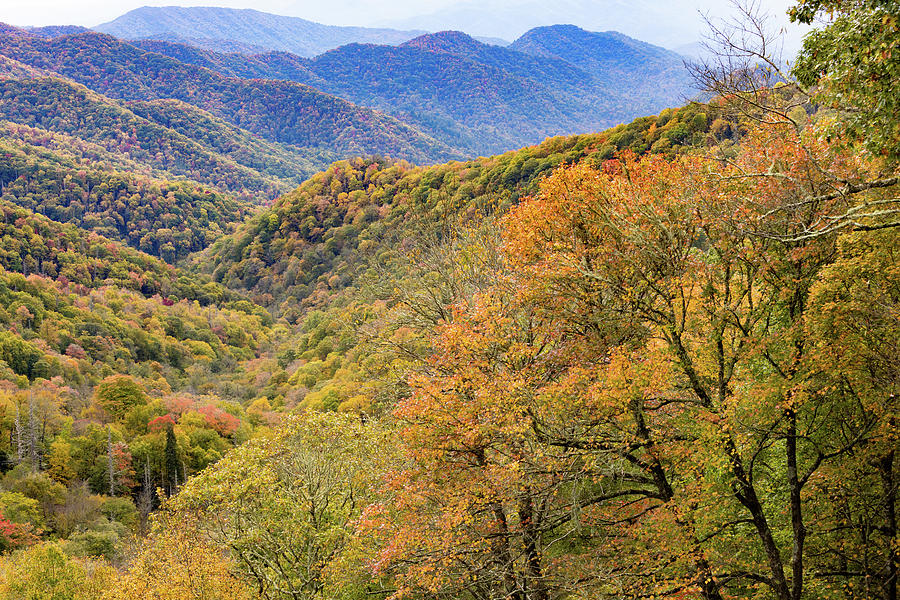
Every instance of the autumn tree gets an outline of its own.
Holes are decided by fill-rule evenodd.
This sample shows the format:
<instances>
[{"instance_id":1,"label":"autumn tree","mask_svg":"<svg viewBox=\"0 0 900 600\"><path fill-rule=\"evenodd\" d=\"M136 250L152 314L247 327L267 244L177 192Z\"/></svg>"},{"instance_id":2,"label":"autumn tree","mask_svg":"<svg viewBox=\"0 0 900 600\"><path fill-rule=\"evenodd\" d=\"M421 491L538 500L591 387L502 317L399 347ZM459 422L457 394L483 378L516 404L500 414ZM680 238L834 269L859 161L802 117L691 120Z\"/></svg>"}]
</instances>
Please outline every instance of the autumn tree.
<instances>
[{"instance_id":1,"label":"autumn tree","mask_svg":"<svg viewBox=\"0 0 900 600\"><path fill-rule=\"evenodd\" d=\"M188 529L160 525L156 532L142 541L137 553L113 585L94 598L105 600L125 600L131 598L152 598L160 600L179 600L187 598L198 600L249 600L256 597L251 587L234 573L234 565L228 558L226 549L212 545L206 540L197 537Z\"/></svg>"},{"instance_id":2,"label":"autumn tree","mask_svg":"<svg viewBox=\"0 0 900 600\"><path fill-rule=\"evenodd\" d=\"M129 376L125 375L114 375L106 378L97 385L94 391L94 402L113 420L121 420L132 408L146 404L148 399L146 392L142 385Z\"/></svg>"},{"instance_id":3,"label":"autumn tree","mask_svg":"<svg viewBox=\"0 0 900 600\"><path fill-rule=\"evenodd\" d=\"M868 0L861 2L842 0L800 0L789 12L792 21L810 24L819 19L825 26L814 29L805 39L803 47L793 71L801 83L812 89L815 100L840 112L838 130L858 140L876 155L884 155L896 161L900 156L900 125L896 116L900 109L894 84L900 74L900 8L894 0Z\"/></svg>"},{"instance_id":4,"label":"autumn tree","mask_svg":"<svg viewBox=\"0 0 900 600\"><path fill-rule=\"evenodd\" d=\"M17 523L9 520L0 512L0 553L5 553L34 544L38 539L29 523Z\"/></svg>"},{"instance_id":5,"label":"autumn tree","mask_svg":"<svg viewBox=\"0 0 900 600\"><path fill-rule=\"evenodd\" d=\"M868 429L866 445L829 468L829 477L815 484L818 493L835 498L825 512L817 514L816 518L841 523L855 535L827 535L817 544L816 553L827 556L836 576L843 571L854 594L861 595L866 586L883 599L897 598L899 556L897 551L898 459L897 399L900 394L900 365L896 359L900 352L900 260L900 236L885 230L877 233L855 233L838 239L836 260L825 269L811 292L810 303L814 313L807 326L807 333L820 385L827 386L849 407L854 407L866 417L862 422ZM847 435L844 429L834 435Z\"/></svg>"},{"instance_id":6,"label":"autumn tree","mask_svg":"<svg viewBox=\"0 0 900 600\"><path fill-rule=\"evenodd\" d=\"M722 112L765 127L793 129L794 141L804 147L810 167L817 171L818 185L802 189L795 185L795 193L769 208L775 213L798 220L814 212L818 217L791 231L759 232L779 236L786 241L831 234L839 231L890 228L900 226L900 200L896 197L898 145L900 138L893 82L898 71L896 31L900 13L893 1L850 2L823 0L801 0L789 12L792 20L809 24L821 16L825 20L805 38L804 47L792 68L770 19L758 3L733 0L738 16L725 22L708 20L707 58L690 66L698 86L715 96L710 103ZM811 122L818 124L819 135L828 137L828 143L867 160L867 169L849 172L819 159L816 149L806 145L811 136L803 134ZM742 171L743 176L766 177L778 172L769 165L754 171ZM714 147L715 158L728 162L731 156Z\"/></svg>"},{"instance_id":7,"label":"autumn tree","mask_svg":"<svg viewBox=\"0 0 900 600\"><path fill-rule=\"evenodd\" d=\"M245 443L212 467L188 481L166 506L170 514L166 527L189 529L219 547L227 549L238 571L252 582L259 596L270 600L362 595L370 577L360 574L365 547L352 541L353 523L375 490L377 479L393 453L385 431L375 421L362 422L359 417L335 414L310 414L291 418L270 434Z\"/></svg>"},{"instance_id":8,"label":"autumn tree","mask_svg":"<svg viewBox=\"0 0 900 600\"><path fill-rule=\"evenodd\" d=\"M582 405L550 392L565 370L566 343L559 341L555 320L539 315L530 303L519 298L508 272L494 272L495 285L447 308L449 317L434 327L429 340L433 352L410 377L411 397L400 401L394 412L405 459L387 479L393 494L383 503L370 506L361 524L363 536L373 536L384 544L375 564L376 572L390 574L397 585L396 596L417 595L439 598L551 598L568 593L600 593L613 589L604 565L595 560L597 523L590 507L603 494L595 479L607 464L589 460L577 449L553 448L542 442L535 423L548 418L566 419L577 413Z\"/></svg>"},{"instance_id":9,"label":"autumn tree","mask_svg":"<svg viewBox=\"0 0 900 600\"><path fill-rule=\"evenodd\" d=\"M68 557L58 543L43 543L35 546L15 555L0 560L0 597L4 600L19 600L25 598L40 598L82 600L92 600L102 597L103 593L112 587L116 577L115 570L107 564L91 559L80 559Z\"/></svg>"},{"instance_id":10,"label":"autumn tree","mask_svg":"<svg viewBox=\"0 0 900 600\"><path fill-rule=\"evenodd\" d=\"M879 417L823 382L806 338L811 290L834 257L834 235L799 235L832 208L825 200L788 213L777 209L794 199L813 195L837 172L853 178L866 167L852 154L824 143L814 130L804 130L802 144L791 127L777 125L753 130L736 159L725 164L695 158L669 162L649 159L609 163L602 172L583 165L562 170L546 181L539 196L513 210L508 219L510 256L544 294L542 305L569 320L568 335L591 340L594 351L578 358L595 369L592 387L610 403L599 415L588 413L582 425L538 425L551 445L620 452L645 485L630 491L618 510L623 552L644 548L635 555L643 571L628 584L669 595L696 586L705 598L765 585L775 597L786 600L837 589L855 575L830 565L806 545L827 536L835 525L815 519L827 502L815 489L847 456L875 446L876 422L888 423L897 406L889 396ZM769 168L767 177L748 176Z\"/></svg>"}]
</instances>

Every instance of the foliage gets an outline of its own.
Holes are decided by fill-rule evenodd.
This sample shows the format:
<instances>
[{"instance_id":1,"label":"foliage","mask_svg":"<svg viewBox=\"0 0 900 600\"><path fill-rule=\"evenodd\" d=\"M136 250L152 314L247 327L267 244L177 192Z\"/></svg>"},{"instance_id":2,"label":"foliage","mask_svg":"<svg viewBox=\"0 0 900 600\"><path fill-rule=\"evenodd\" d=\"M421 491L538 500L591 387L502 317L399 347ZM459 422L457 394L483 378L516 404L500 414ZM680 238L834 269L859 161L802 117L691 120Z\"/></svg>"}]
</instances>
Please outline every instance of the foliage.
<instances>
[{"instance_id":1,"label":"foliage","mask_svg":"<svg viewBox=\"0 0 900 600\"><path fill-rule=\"evenodd\" d=\"M247 211L246 205L229 200L209 190L201 191L191 184L154 181L116 173L105 173L73 164L62 166L55 164L59 155L39 151L33 146L7 145L4 141L5 158L0 165L0 183L3 189L2 200L34 211L61 223L71 223L113 240L122 241L151 255L173 262L190 252L204 248L224 232Z\"/></svg>"},{"instance_id":2,"label":"foliage","mask_svg":"<svg viewBox=\"0 0 900 600\"><path fill-rule=\"evenodd\" d=\"M373 158L338 162L277 201L272 208L252 218L234 234L218 241L197 266L229 287L253 292L255 300L294 321L299 311L298 299L314 305L356 280L366 257L381 257L388 249L412 245L415 240L437 235L453 223L485 213L504 210L536 189L539 180L561 164L581 161L600 162L625 149L670 155L720 140L709 134L709 117L696 105L665 111L657 118L644 118L599 134L549 139L539 145L495 157L418 169L405 163ZM719 129L723 139L738 136L737 127L722 119ZM664 147L655 143L661 139L672 139ZM670 133L684 128L684 136Z\"/></svg>"},{"instance_id":3,"label":"foliage","mask_svg":"<svg viewBox=\"0 0 900 600\"><path fill-rule=\"evenodd\" d=\"M142 386L132 378L125 375L114 375L104 378L94 389L94 402L110 417L114 420L121 420L134 408L146 405L148 398Z\"/></svg>"},{"instance_id":4,"label":"foliage","mask_svg":"<svg viewBox=\"0 0 900 600\"><path fill-rule=\"evenodd\" d=\"M378 423L361 421L357 416L313 413L289 418L275 433L245 443L209 469L188 481L182 491L165 505L171 516L160 522L160 528L193 531L195 536L210 540L218 547L228 549L238 569L252 581L261 598L338 597L361 570L360 551L352 540L353 524L367 501L372 500L377 479L392 454L386 432Z\"/></svg>"},{"instance_id":5,"label":"foliage","mask_svg":"<svg viewBox=\"0 0 900 600\"><path fill-rule=\"evenodd\" d=\"M437 259L445 242L452 247L456 228L504 211L535 190L540 179L562 164L581 162L599 164L622 148L672 156L692 150L691 144L730 144L739 137L738 126L724 117L716 119L720 139L703 129L719 108L690 105L598 134L546 140L542 145L486 159L422 168L380 159L359 159L338 163L313 178L197 258L195 265L226 286L252 294L253 299L298 326L282 345L270 384L257 393L273 406L373 411L405 392L401 352L375 353L359 326L381 319L384 311L398 302L395 286L412 295L427 295L440 278L453 288L452 279L466 275L449 267L437 278L421 267L421 278L408 272L424 260ZM674 144L653 144L671 131L691 124L693 133ZM399 338L378 343L385 347L398 344Z\"/></svg>"},{"instance_id":6,"label":"foliage","mask_svg":"<svg viewBox=\"0 0 900 600\"><path fill-rule=\"evenodd\" d=\"M429 296L419 299L402 288L396 294L418 318L405 323L432 332L425 348L403 345L414 365L395 411L406 461L389 480L394 496L368 508L361 535L375 537L382 547L372 569L397 583L396 597L548 598L567 593L637 597L833 597L866 597L865 585L891 598L896 575L896 363L897 338L894 229L880 230L875 213L845 237L828 228L809 235L809 227L896 191L867 190L865 182L884 172L885 164L854 148L830 142L814 123L798 131L788 119L752 126L731 158L722 162L690 156L667 159L657 156L563 166L542 182L540 193L512 208L504 218L506 265L485 265L493 277L478 290L446 295L443 282L451 269L431 271ZM818 195L835 179L857 193ZM467 254L456 252L447 259L462 262Z\"/></svg>"},{"instance_id":7,"label":"foliage","mask_svg":"<svg viewBox=\"0 0 900 600\"><path fill-rule=\"evenodd\" d=\"M99 561L68 558L57 543L45 543L9 557L0 559L0 598L11 600L94 600L100 597L111 585L115 580L115 570Z\"/></svg>"},{"instance_id":8,"label":"foliage","mask_svg":"<svg viewBox=\"0 0 900 600\"><path fill-rule=\"evenodd\" d=\"M304 151L290 145L268 141L226 122L186 102L169 99L147 101L133 101L126 103L126 107L139 116L174 130L183 135L198 142L241 165L258 171L262 174L293 186L300 183L337 156L327 151ZM240 177L236 183L245 186L244 177ZM278 189L283 192L287 186L281 185Z\"/></svg>"},{"instance_id":9,"label":"foliage","mask_svg":"<svg viewBox=\"0 0 900 600\"><path fill-rule=\"evenodd\" d=\"M234 125L272 141L288 144L313 151L325 151L325 156L366 154L377 152L417 161L431 161L451 158L457 153L449 147L392 118L293 82L226 78L207 70L194 67L155 53L150 53L106 35L91 32L49 39L9 31L0 36L0 53L20 62L58 73L109 97L125 100L151 101L166 98L188 102Z\"/></svg>"},{"instance_id":10,"label":"foliage","mask_svg":"<svg viewBox=\"0 0 900 600\"><path fill-rule=\"evenodd\" d=\"M232 572L232 566L221 550L192 536L185 530L175 529L157 532L145 542L124 573L117 578L114 585L95 597L104 600L124 600L132 598L152 598L160 600L180 600L186 598L201 600L249 600L256 597L249 586L238 579Z\"/></svg>"},{"instance_id":11,"label":"foliage","mask_svg":"<svg viewBox=\"0 0 900 600\"><path fill-rule=\"evenodd\" d=\"M879 80L841 80L849 101L817 112L801 86L771 81L756 68L728 75L732 93L703 106L694 104L597 134L556 139L502 156L429 167L373 157L341 161L256 215L180 271L120 244L6 205L0 290L0 451L6 457L0 491L4 551L27 545L0 559L0 590L10 597L58 597L347 598L378 596L466 600L550 600L559 598L848 599L896 598L900 299L896 210L897 162L889 150L893 119L880 140L856 128L853 102L882 97ZM63 68L137 98L152 98L182 72L189 90L211 104L244 87L92 34L44 42L0 26L3 44L39 67ZM141 100L131 105L196 136L210 127L209 146L228 149L227 125L177 114L177 105ZM838 10L830 35L888 4L807 1L798 10ZM485 52L457 34L418 39L420 51L461 56ZM162 503L150 537L125 545ZM258 84L260 96L298 86ZM19 77L40 76L12 63L2 63ZM92 45L110 59L74 51ZM123 566L117 577L103 567L111 561ZM46 139L62 158L62 138ZM9 127L32 141L40 132Z\"/></svg>"},{"instance_id":12,"label":"foliage","mask_svg":"<svg viewBox=\"0 0 900 600\"><path fill-rule=\"evenodd\" d=\"M793 70L800 82L808 86L816 86L816 100L844 112L838 126L866 145L876 154L882 154L895 160L900 157L900 126L896 117L900 108L895 91L895 83L900 73L900 7L895 1L874 0L863 2L851 2L840 0L802 0L791 12L791 19L811 23L817 16L828 14L829 20L826 27L815 29L804 39L804 47Z\"/></svg>"},{"instance_id":13,"label":"foliage","mask_svg":"<svg viewBox=\"0 0 900 600\"><path fill-rule=\"evenodd\" d=\"M411 396L400 401L395 411L406 460L389 479L393 493L385 504L369 506L361 535L374 537L382 544L374 570L396 576L397 598L404 595L454 598L555 597L569 593L602 594L612 589L605 574L608 567L594 562L598 550L596 523L591 520L591 506L600 492L595 465L587 464L576 452L554 451L546 446L536 423L549 419L569 420L584 406L570 398L554 402L541 395L542 387L559 370L559 350L552 323L539 317L530 307L519 305L505 276L496 287L455 304L452 318L433 329L434 354L426 359L428 367L410 377Z\"/></svg>"},{"instance_id":14,"label":"foliage","mask_svg":"<svg viewBox=\"0 0 900 600\"><path fill-rule=\"evenodd\" d=\"M30 523L38 527L42 525L40 510L38 501L16 492L3 492L0 496L0 509L5 518L15 523Z\"/></svg>"},{"instance_id":15,"label":"foliage","mask_svg":"<svg viewBox=\"0 0 900 600\"><path fill-rule=\"evenodd\" d=\"M4 553L31 545L37 541L37 537L33 533L29 524L16 523L9 520L0 513L0 553Z\"/></svg>"},{"instance_id":16,"label":"foliage","mask_svg":"<svg viewBox=\"0 0 900 600\"><path fill-rule=\"evenodd\" d=\"M96 287L109 283L127 290L139 291L148 296L174 291L175 270L158 259L112 242L104 238L69 225L59 224L19 207L0 201L0 238L3 242L0 252L0 266L9 271L30 275L35 273L81 286Z\"/></svg>"},{"instance_id":17,"label":"foliage","mask_svg":"<svg viewBox=\"0 0 900 600\"><path fill-rule=\"evenodd\" d=\"M220 372L233 368L237 361L254 357L271 338L269 323L262 316L228 308L204 307L190 301L170 302L156 296L151 298L114 286L101 287L95 290L34 275L29 277L0 271L0 299L6 308L0 317L7 329L0 332L0 356L14 373L31 379L61 377L69 383L80 384L86 380L95 383L114 372L156 379L170 377L167 387L178 388L197 368Z\"/></svg>"}]
</instances>

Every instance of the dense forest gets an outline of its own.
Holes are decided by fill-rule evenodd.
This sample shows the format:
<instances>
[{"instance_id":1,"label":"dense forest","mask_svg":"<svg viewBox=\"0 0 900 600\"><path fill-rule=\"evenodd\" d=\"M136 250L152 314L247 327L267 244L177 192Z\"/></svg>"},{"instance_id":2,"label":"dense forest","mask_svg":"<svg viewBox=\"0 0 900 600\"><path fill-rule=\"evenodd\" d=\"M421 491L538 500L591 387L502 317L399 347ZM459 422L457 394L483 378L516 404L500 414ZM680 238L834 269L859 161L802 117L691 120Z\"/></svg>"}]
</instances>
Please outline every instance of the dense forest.
<instances>
[{"instance_id":1,"label":"dense forest","mask_svg":"<svg viewBox=\"0 0 900 600\"><path fill-rule=\"evenodd\" d=\"M98 171L76 163L60 164L55 161L60 155L50 152L38 154L28 143L17 144L11 134L7 140L0 141L0 150L4 156L0 172L0 198L62 222L72 222L110 238L124 241L137 248L171 262L189 253L206 247L224 232L219 223L231 223L247 211L247 206L208 190L201 191L189 183L156 181L127 173ZM24 133L26 138L32 135L43 136L44 132L6 129L12 133Z\"/></svg>"},{"instance_id":2,"label":"dense forest","mask_svg":"<svg viewBox=\"0 0 900 600\"><path fill-rule=\"evenodd\" d=\"M174 100L120 104L71 81L19 69L11 61L0 84L0 198L61 222L71 223L173 262L203 248L229 231L254 209L288 190L314 171L311 161L325 160L327 152L312 157L290 146L268 142L228 124L199 109Z\"/></svg>"},{"instance_id":3,"label":"dense forest","mask_svg":"<svg viewBox=\"0 0 900 600\"><path fill-rule=\"evenodd\" d=\"M900 73L900 16L894 3L801 0L789 13L796 22L819 22L790 71L766 54L758 15L713 32L723 51L692 70L708 98L595 133L556 137L506 154L427 166L373 154L338 160L269 203L269 193L289 184L303 155L223 116L153 92L153 97L117 102L40 70L68 64L19 32L0 34L12 56L2 67L0 167L0 600L38 599L491 600L665 599L896 600L900 570L897 512L900 488L900 119L894 85ZM526 39L535 55L563 53L557 28ZM115 81L139 81L132 64L110 61ZM97 52L84 43L78 61L101 65ZM605 48L581 41L586 65ZM211 161L179 173L178 157ZM415 43L460 43L454 36L436 36ZM61 98L38 110L36 98L55 93ZM140 123L164 137L130 133ZM168 149L154 152L142 145L157 139Z\"/></svg>"},{"instance_id":4,"label":"dense forest","mask_svg":"<svg viewBox=\"0 0 900 600\"><path fill-rule=\"evenodd\" d=\"M559 133L596 131L622 121L649 114L697 94L680 55L612 32L594 34L572 26L540 27L525 34L509 48L482 43L461 32L449 31L423 35L397 46L351 43L308 60L285 52L271 52L252 55L219 53L165 41L143 40L134 45L233 77L280 79L304 83L359 104L376 107L450 145L475 154L493 153L535 142Z\"/></svg>"},{"instance_id":5,"label":"dense forest","mask_svg":"<svg viewBox=\"0 0 900 600\"><path fill-rule=\"evenodd\" d=\"M0 113L6 120L77 138L101 147L116 155L149 165L155 170L171 177L184 176L235 194L257 194L272 198L291 186L291 170L307 168L307 174L312 172L311 166L299 157L287 157L281 165L276 163L280 148L263 147L253 156L254 147L250 146L241 152L237 150L246 134L192 107L181 105L183 122L197 122L206 125L202 133L191 131L181 122L166 118L165 103L137 103L133 106L141 115L93 93L79 85L53 78L21 80L5 80L2 91L4 100L0 106ZM272 155L273 167L262 167L261 156Z\"/></svg>"},{"instance_id":6,"label":"dense forest","mask_svg":"<svg viewBox=\"0 0 900 600\"><path fill-rule=\"evenodd\" d=\"M693 104L596 134L548 139L540 145L489 158L422 168L375 158L338 162L282 197L269 210L248 220L234 235L217 240L208 253L195 257L196 267L227 286L251 294L254 300L293 321L304 303L330 300L333 293L358 278L360 268L368 268L368 257L439 234L460 220L505 210L525 196L534 193L541 178L560 165L584 162L599 165L619 152L660 153L671 157L690 148L730 145L740 127L714 115L722 112L721 107Z\"/></svg>"},{"instance_id":7,"label":"dense forest","mask_svg":"<svg viewBox=\"0 0 900 600\"><path fill-rule=\"evenodd\" d=\"M267 140L296 146L313 151L333 151L341 155L380 152L411 160L430 162L452 158L460 154L447 145L421 133L409 126L374 110L361 107L299 83L283 81L233 79L154 53L150 53L106 35L90 32L48 39L12 27L0 32L0 53L29 66L58 73L109 97L121 100L142 100L176 99L189 103Z\"/></svg>"}]
</instances>

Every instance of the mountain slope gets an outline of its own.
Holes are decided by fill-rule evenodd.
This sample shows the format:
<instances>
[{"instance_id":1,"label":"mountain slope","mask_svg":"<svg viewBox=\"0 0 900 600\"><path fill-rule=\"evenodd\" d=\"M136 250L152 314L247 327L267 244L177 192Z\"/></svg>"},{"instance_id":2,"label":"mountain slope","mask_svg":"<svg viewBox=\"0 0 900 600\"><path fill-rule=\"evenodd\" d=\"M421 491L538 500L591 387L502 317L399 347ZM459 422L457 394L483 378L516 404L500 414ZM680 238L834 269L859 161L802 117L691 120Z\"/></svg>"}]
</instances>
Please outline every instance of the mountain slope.
<instances>
[{"instance_id":1,"label":"mountain slope","mask_svg":"<svg viewBox=\"0 0 900 600\"><path fill-rule=\"evenodd\" d=\"M233 228L251 210L249 205L189 181L171 181L145 176L130 170L111 170L100 167L93 159L106 154L70 137L0 121L0 199L27 208L61 223L69 223L112 239L121 241L170 262L202 249Z\"/></svg>"},{"instance_id":2,"label":"mountain slope","mask_svg":"<svg viewBox=\"0 0 900 600\"><path fill-rule=\"evenodd\" d=\"M508 53L503 48L481 44L465 36L476 49L469 51L437 51L413 45L399 47L348 45L320 56L310 62L310 68L324 82L317 84L323 89L361 104L375 106L417 126L438 138L480 154L496 153L525 144L532 144L559 133L586 132L604 128L616 122L616 117L595 102L593 91L575 69L560 61L538 60L519 54L525 64L516 61L486 60L478 54Z\"/></svg>"},{"instance_id":3,"label":"mountain slope","mask_svg":"<svg viewBox=\"0 0 900 600\"><path fill-rule=\"evenodd\" d=\"M482 227L537 190L540 180L562 164L588 163L599 167L618 150L675 154L723 141L718 135L727 130L708 108L693 104L596 134L547 139L540 145L476 160L424 167L359 158L335 163L193 258L192 268L267 307L274 315L295 324L278 357L287 371L286 382L305 409L369 411L374 403L388 404L409 391L398 376L411 353L420 350L410 328L430 318L450 320L443 307L452 303L455 291L471 286L478 270L473 265L491 262L490 237L481 238ZM408 301L426 312L390 317L388 307ZM375 332L396 327L394 333L380 339ZM438 302L444 303L433 313L427 308Z\"/></svg>"},{"instance_id":4,"label":"mountain slope","mask_svg":"<svg viewBox=\"0 0 900 600\"><path fill-rule=\"evenodd\" d=\"M36 78L27 80L0 79L0 118L70 136L95 144L114 154L111 159L124 158L145 164L157 173L171 177L185 176L223 191L259 201L273 198L301 180L303 175L312 173L314 168L308 158L276 144L262 142L196 108L177 102L179 121L165 118L160 112L161 107L177 101L134 102L131 110L78 84L57 78ZM258 163L271 160L266 168ZM130 163L126 170L135 170ZM186 123L193 123L190 130Z\"/></svg>"},{"instance_id":5,"label":"mountain slope","mask_svg":"<svg viewBox=\"0 0 900 600\"><path fill-rule=\"evenodd\" d=\"M30 66L0 54L0 77L14 79L25 79L45 77L51 76L52 74Z\"/></svg>"},{"instance_id":6,"label":"mountain slope","mask_svg":"<svg viewBox=\"0 0 900 600\"><path fill-rule=\"evenodd\" d=\"M331 303L342 289L356 285L371 259L439 233L447 223L502 211L536 190L539 179L561 164L587 161L599 165L619 151L676 154L692 147L718 143L727 128L721 125L699 105L693 104L674 110L668 109L656 117L644 117L601 133L547 139L539 145L475 160L419 168L383 160L359 158L336 163L289 193L193 258L194 266L226 286L247 294L259 303L292 321L302 316L309 308Z\"/></svg>"},{"instance_id":7,"label":"mountain slope","mask_svg":"<svg viewBox=\"0 0 900 600\"><path fill-rule=\"evenodd\" d=\"M11 380L21 385L37 379L62 378L56 382L76 386L84 392L111 373L124 373L160 380L163 390L180 389L197 384L188 377L194 369L217 374L200 383L206 390L231 395L241 392L236 384L249 360L255 359L274 336L267 312L203 277L186 273L136 250L68 224L61 224L0 200L0 381Z\"/></svg>"},{"instance_id":8,"label":"mountain slope","mask_svg":"<svg viewBox=\"0 0 900 600\"><path fill-rule=\"evenodd\" d=\"M129 40L149 39L187 43L204 48L222 51L255 52L269 50L287 51L305 57L311 57L348 43L399 44L424 32L402 30L328 26L299 18L275 15L254 10L211 7L150 7L146 6L131 11L110 22L99 25L93 30Z\"/></svg>"},{"instance_id":9,"label":"mountain slope","mask_svg":"<svg viewBox=\"0 0 900 600\"><path fill-rule=\"evenodd\" d=\"M672 62L674 54L634 41L630 41L664 70L658 75L640 64L641 57L626 62L616 57L598 56L590 68L607 61L610 68L593 74L564 58L482 44L464 33L448 31L420 36L397 47L355 44L346 45L309 60L282 52L250 56L217 53L166 42L147 41L135 43L143 48L230 76L281 79L302 82L359 104L376 107L453 146L483 155L536 143L549 136L597 131L642 114L654 113L691 95L690 81L680 62Z\"/></svg>"},{"instance_id":10,"label":"mountain slope","mask_svg":"<svg viewBox=\"0 0 900 600\"><path fill-rule=\"evenodd\" d=\"M245 218L250 210L293 187L315 169L307 157L286 146L261 140L192 106L173 100L128 103L131 109L71 81L54 77L2 56L0 63L0 198L49 217L118 240L172 262L205 247Z\"/></svg>"},{"instance_id":11,"label":"mountain slope","mask_svg":"<svg viewBox=\"0 0 900 600\"><path fill-rule=\"evenodd\" d=\"M555 25L531 29L511 44L509 49L536 56L561 59L589 73L601 84L622 86L634 91L635 95L647 98L652 102L668 100L671 105L676 95L686 93L691 87L691 79L683 63L683 57L669 50L631 38L615 31L601 32L589 32L573 25Z\"/></svg>"},{"instance_id":12,"label":"mountain slope","mask_svg":"<svg viewBox=\"0 0 900 600\"><path fill-rule=\"evenodd\" d=\"M322 164L328 164L337 158L336 154L327 150L306 150L287 144L265 140L188 103L173 99L123 102L125 108L141 118L176 132L229 159L241 166L255 171L265 178L272 178L288 186L299 183L318 170ZM278 185L277 193L282 191L282 185Z\"/></svg>"},{"instance_id":13,"label":"mountain slope","mask_svg":"<svg viewBox=\"0 0 900 600\"><path fill-rule=\"evenodd\" d=\"M134 42L141 47L231 76L281 79L301 82L359 104L382 110L448 144L481 155L500 152L562 133L585 132L605 128L618 121L619 115L609 109L614 94L606 94L599 103L587 75L564 61L531 56L484 44L457 32L444 32L419 38L400 46L350 44L308 60L288 53L268 53L251 56L215 53L182 45L152 41Z\"/></svg>"},{"instance_id":14,"label":"mountain slope","mask_svg":"<svg viewBox=\"0 0 900 600\"><path fill-rule=\"evenodd\" d=\"M89 29L85 27L72 25L63 25L59 26L26 27L26 31L40 37L49 38L58 37L64 35L69 35L87 32Z\"/></svg>"},{"instance_id":15,"label":"mountain slope","mask_svg":"<svg viewBox=\"0 0 900 600\"><path fill-rule=\"evenodd\" d=\"M554 87L561 87L565 85L576 86L584 83L584 71L556 57L535 56L516 50L510 46L504 47L482 43L467 34L457 31L441 31L436 33L423 35L402 44L402 46L440 54L462 57L512 74L539 82L552 82Z\"/></svg>"},{"instance_id":16,"label":"mountain slope","mask_svg":"<svg viewBox=\"0 0 900 600\"><path fill-rule=\"evenodd\" d=\"M250 55L233 52L218 52L182 43L154 40L135 40L131 44L147 51L171 57L181 62L209 69L226 76L250 79L281 79L308 84L318 88L317 83L324 83L311 68L312 60L291 53L276 51Z\"/></svg>"},{"instance_id":17,"label":"mountain slope","mask_svg":"<svg viewBox=\"0 0 900 600\"><path fill-rule=\"evenodd\" d=\"M434 162L458 156L459 152L386 115L350 103L295 82L234 79L157 54L151 53L103 34L90 33L47 39L25 34L20 32L0 33L0 53L33 67L52 70L113 98L128 100L153 100L172 98L197 106L233 124L270 140L345 156L363 154L382 153L419 162Z\"/></svg>"}]
</instances>

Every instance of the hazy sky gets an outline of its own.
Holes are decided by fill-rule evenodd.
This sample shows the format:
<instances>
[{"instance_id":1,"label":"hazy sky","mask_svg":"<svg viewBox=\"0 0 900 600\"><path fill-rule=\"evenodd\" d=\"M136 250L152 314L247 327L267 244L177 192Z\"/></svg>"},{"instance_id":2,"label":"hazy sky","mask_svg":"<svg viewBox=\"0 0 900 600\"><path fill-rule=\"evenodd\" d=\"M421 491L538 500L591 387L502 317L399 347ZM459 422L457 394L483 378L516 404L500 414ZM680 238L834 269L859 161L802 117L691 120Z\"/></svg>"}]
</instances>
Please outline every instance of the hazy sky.
<instances>
[{"instance_id":1,"label":"hazy sky","mask_svg":"<svg viewBox=\"0 0 900 600\"><path fill-rule=\"evenodd\" d=\"M442 15L468 15L486 9L492 13L471 26L467 32L479 35L493 35L510 39L532 26L568 22L595 30L616 29L655 43L671 47L700 38L698 10L721 16L727 9L727 0L334 0L173 0L0 0L0 21L20 26L75 24L89 27L104 23L138 6L217 6L254 9L284 15L300 17L326 24L372 26L396 26L422 29L463 28L458 22L446 27L437 27ZM769 12L783 18L786 8L794 3L790 0L756 0ZM512 25L504 15L514 17L516 25ZM795 30L793 38L800 38ZM675 20L679 31L675 32Z\"/></svg>"}]
</instances>

